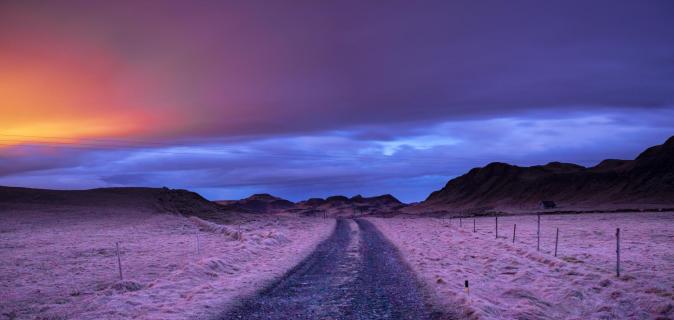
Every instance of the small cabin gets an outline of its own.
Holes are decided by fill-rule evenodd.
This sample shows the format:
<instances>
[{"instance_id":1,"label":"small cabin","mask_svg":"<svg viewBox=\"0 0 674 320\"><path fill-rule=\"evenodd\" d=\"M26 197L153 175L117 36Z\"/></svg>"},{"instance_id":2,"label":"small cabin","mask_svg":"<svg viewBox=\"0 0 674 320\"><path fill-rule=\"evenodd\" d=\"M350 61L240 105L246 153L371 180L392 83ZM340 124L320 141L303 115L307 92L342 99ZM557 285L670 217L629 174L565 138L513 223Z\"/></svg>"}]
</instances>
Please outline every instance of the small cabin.
<instances>
[{"instance_id":1,"label":"small cabin","mask_svg":"<svg viewBox=\"0 0 674 320\"><path fill-rule=\"evenodd\" d=\"M544 200L542 201L540 201L539 205L541 209L551 209L556 208L556 204L554 201Z\"/></svg>"}]
</instances>

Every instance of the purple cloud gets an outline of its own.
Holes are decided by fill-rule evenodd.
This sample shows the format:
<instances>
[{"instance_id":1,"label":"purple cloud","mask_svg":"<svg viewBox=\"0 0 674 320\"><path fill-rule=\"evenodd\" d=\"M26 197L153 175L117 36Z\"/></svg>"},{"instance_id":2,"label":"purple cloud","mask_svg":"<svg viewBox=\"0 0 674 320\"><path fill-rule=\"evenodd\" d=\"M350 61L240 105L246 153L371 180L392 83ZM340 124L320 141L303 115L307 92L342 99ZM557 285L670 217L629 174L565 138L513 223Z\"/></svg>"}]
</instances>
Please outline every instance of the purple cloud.
<instances>
[{"instance_id":1,"label":"purple cloud","mask_svg":"<svg viewBox=\"0 0 674 320\"><path fill-rule=\"evenodd\" d=\"M660 143L673 133L674 120L674 3L654 0L645 2L619 1L510 2L494 1L395 1L285 2L253 1L148 2L128 1L3 1L0 5L0 45L16 49L15 55L48 58L71 54L77 47L50 47L29 35L36 34L70 43L83 43L105 54L88 58L116 67L109 73L87 75L100 82L100 89L145 114L177 120L153 123L136 138L156 143L117 147L110 150L12 147L0 149L0 184L60 188L145 185L190 188L213 198L236 198L255 192L269 192L295 200L338 193L371 195L391 193L405 201L418 201L452 177L495 160L526 165L562 160L590 166L605 158L631 158L647 146ZM20 115L25 111L0 106L0 111ZM96 106L81 105L95 115Z\"/></svg>"},{"instance_id":2,"label":"purple cloud","mask_svg":"<svg viewBox=\"0 0 674 320\"><path fill-rule=\"evenodd\" d=\"M633 158L646 147L661 143L672 134L674 110L624 112L618 109L611 112L598 113L586 112L559 117L554 114L445 122L410 131L390 126L360 128L300 136L270 137L242 141L225 145L213 144L126 150L94 150L82 153L74 163L66 152L55 158L51 167L27 169L18 164L12 173L11 166L5 166L5 175L0 178L0 184L52 187L145 186L168 186L197 190L214 199L243 197L256 192L269 192L295 200L332 195L337 193L373 195L391 193L405 201L418 201L453 177L464 173L470 169L494 161L508 162L523 165L542 164L553 161L575 162L589 167L606 158ZM371 131L386 133L383 138L363 139ZM14 159L9 164L21 162Z\"/></svg>"},{"instance_id":3,"label":"purple cloud","mask_svg":"<svg viewBox=\"0 0 674 320\"><path fill-rule=\"evenodd\" d=\"M415 122L434 123L453 120L507 117L530 111L548 110L559 113L590 108L619 107L652 110L674 106L674 30L671 26L674 9L671 1L568 1L560 2L520 1L516 3L460 1L439 1L423 2L395 1L385 4L368 1L270 3L266 1L225 2L204 0L198 4L165 0L160 6L132 1L7 2L0 5L0 19L8 21L0 30L0 43L12 43L23 29L52 30L56 35L91 41L121 62L120 80L149 77L142 97L134 97L140 108L155 114L174 113L182 117L177 125L167 126L154 135L178 138L279 134L302 134L360 126ZM33 17L22 25L21 16Z\"/></svg>"}]
</instances>

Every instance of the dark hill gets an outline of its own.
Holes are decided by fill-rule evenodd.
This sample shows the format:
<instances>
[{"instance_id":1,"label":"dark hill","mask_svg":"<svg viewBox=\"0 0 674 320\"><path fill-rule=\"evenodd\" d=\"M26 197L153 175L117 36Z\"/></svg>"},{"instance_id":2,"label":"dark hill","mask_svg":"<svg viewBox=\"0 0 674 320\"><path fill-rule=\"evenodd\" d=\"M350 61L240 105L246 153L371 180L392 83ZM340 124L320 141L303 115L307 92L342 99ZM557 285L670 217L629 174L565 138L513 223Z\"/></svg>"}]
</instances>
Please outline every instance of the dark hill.
<instances>
[{"instance_id":1,"label":"dark hill","mask_svg":"<svg viewBox=\"0 0 674 320\"><path fill-rule=\"evenodd\" d=\"M295 205L293 202L267 194L255 194L247 198L239 200L229 200L217 201L217 203L227 208L225 209L250 213L277 213L289 209Z\"/></svg>"},{"instance_id":2,"label":"dark hill","mask_svg":"<svg viewBox=\"0 0 674 320\"><path fill-rule=\"evenodd\" d=\"M554 162L541 166L523 167L496 162L481 168L474 168L467 173L450 181L440 190L433 192L426 200L415 207L415 211L433 211L463 209L505 210L520 209L536 209L540 200L553 200L560 208L583 207L644 207L670 206L674 204L674 136L663 144L649 148L642 153L634 160L624 160L608 159L591 168L586 168L578 165Z\"/></svg>"},{"instance_id":3,"label":"dark hill","mask_svg":"<svg viewBox=\"0 0 674 320\"><path fill-rule=\"evenodd\" d=\"M312 216L319 216L324 214L330 217L344 217L368 215L388 215L398 213L398 211L407 206L391 195L387 194L382 196L366 197L359 195L350 198L343 196L332 196L325 199L317 198L313 198L299 202L290 211L303 215Z\"/></svg>"},{"instance_id":4,"label":"dark hill","mask_svg":"<svg viewBox=\"0 0 674 320\"><path fill-rule=\"evenodd\" d=\"M282 213L288 213L297 214L301 216L324 216L330 217L343 216L355 216L377 214L389 214L407 206L391 195L384 195L372 197L365 197L358 195L351 198L344 196L338 195L325 198L313 198L295 203L284 199L267 194L257 194L240 200L228 200L218 201L216 202L228 210L249 213L269 213L273 214Z\"/></svg>"},{"instance_id":5,"label":"dark hill","mask_svg":"<svg viewBox=\"0 0 674 320\"><path fill-rule=\"evenodd\" d=\"M9 210L13 208L50 208L87 207L92 209L104 207L111 208L123 208L138 212L170 213L191 216L196 216L208 219L220 219L228 213L220 206L203 198L199 194L185 190L162 188L103 188L84 190L56 190L10 187L0 187L0 210Z\"/></svg>"}]
</instances>

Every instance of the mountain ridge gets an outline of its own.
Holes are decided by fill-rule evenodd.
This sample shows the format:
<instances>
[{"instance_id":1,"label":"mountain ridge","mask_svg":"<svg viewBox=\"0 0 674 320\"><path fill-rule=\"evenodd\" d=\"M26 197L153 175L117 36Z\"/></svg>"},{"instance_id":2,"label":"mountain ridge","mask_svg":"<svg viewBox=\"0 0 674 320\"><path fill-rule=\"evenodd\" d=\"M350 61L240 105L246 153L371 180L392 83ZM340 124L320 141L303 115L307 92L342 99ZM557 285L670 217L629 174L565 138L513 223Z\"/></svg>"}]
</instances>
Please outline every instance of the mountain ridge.
<instances>
[{"instance_id":1,"label":"mountain ridge","mask_svg":"<svg viewBox=\"0 0 674 320\"><path fill-rule=\"evenodd\" d=\"M268 194L256 194L240 200L221 200L215 202L229 210L251 213L269 213L273 214L284 213L291 213L303 216L321 216L325 215L331 217L357 216L374 214L383 212L387 213L394 212L406 205L390 194L368 197L357 195L350 198L342 195L336 195L325 198L311 198L294 203L288 200Z\"/></svg>"},{"instance_id":2,"label":"mountain ridge","mask_svg":"<svg viewBox=\"0 0 674 320\"><path fill-rule=\"evenodd\" d=\"M633 160L607 159L592 167L586 167L569 163L551 162L547 164L525 167L499 162L493 162L483 167L473 168L465 174L450 180L442 189L433 192L411 211L470 210L480 209L489 210L535 209L541 200L551 200L561 207L606 207L624 204L632 204L650 206L674 204L674 136L668 139L662 144L648 148L642 152Z\"/></svg>"}]
</instances>

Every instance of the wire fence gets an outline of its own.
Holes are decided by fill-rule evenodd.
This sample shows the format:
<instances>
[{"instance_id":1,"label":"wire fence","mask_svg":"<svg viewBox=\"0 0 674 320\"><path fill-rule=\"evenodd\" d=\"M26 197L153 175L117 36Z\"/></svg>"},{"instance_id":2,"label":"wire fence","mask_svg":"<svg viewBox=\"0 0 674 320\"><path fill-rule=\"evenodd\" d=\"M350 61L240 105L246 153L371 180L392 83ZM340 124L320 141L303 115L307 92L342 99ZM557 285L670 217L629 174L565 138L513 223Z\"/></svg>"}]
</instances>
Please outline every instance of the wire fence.
<instances>
[{"instance_id":1,"label":"wire fence","mask_svg":"<svg viewBox=\"0 0 674 320\"><path fill-rule=\"evenodd\" d=\"M516 246L561 259L569 263L589 266L604 272L612 272L618 276L628 274L633 275L657 271L665 272L674 267L674 262L670 247L674 240L674 212L659 212L657 213L619 213L568 215L532 215L465 218L453 218L449 220L453 226L471 232L482 238L489 238L508 242Z\"/></svg>"}]
</instances>

